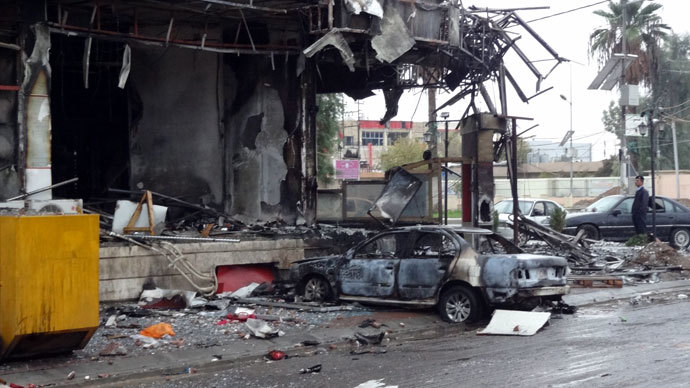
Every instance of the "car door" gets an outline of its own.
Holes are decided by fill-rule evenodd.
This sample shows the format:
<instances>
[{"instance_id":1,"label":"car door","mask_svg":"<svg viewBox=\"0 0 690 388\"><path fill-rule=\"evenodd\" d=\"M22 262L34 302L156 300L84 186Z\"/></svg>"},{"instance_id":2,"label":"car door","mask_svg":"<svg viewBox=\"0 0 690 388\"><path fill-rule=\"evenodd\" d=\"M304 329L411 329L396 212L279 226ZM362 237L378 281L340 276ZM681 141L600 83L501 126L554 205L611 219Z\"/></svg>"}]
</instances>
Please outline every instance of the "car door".
<instances>
[{"instance_id":1,"label":"car door","mask_svg":"<svg viewBox=\"0 0 690 388\"><path fill-rule=\"evenodd\" d=\"M671 231L674 221L673 205L669 201L662 198L656 197L656 235L663 239L667 239ZM647 233L652 232L653 223L652 225L652 210L650 206L648 210L647 221Z\"/></svg>"},{"instance_id":2,"label":"car door","mask_svg":"<svg viewBox=\"0 0 690 388\"><path fill-rule=\"evenodd\" d=\"M411 236L414 240L411 251L400 260L397 279L398 287L398 293L401 299L407 300L418 299L426 299L434 297L442 280L447 273L450 264L458 252L458 248L450 237L444 232L425 232L415 233Z\"/></svg>"},{"instance_id":3,"label":"car door","mask_svg":"<svg viewBox=\"0 0 690 388\"><path fill-rule=\"evenodd\" d=\"M548 218L547 213L546 203L543 201L537 201L532 208L529 218L538 223L540 223Z\"/></svg>"},{"instance_id":4,"label":"car door","mask_svg":"<svg viewBox=\"0 0 690 388\"><path fill-rule=\"evenodd\" d=\"M603 224L599 226L602 239L619 240L626 240L635 235L634 225L633 224L631 211L634 198L630 197L624 199L610 211L609 211Z\"/></svg>"},{"instance_id":5,"label":"car door","mask_svg":"<svg viewBox=\"0 0 690 388\"><path fill-rule=\"evenodd\" d=\"M398 255L409 232L403 233L389 233L378 236L354 251L349 259L339 270L339 276L341 293L345 295L375 297L379 298L390 297L395 292L395 273L399 260Z\"/></svg>"}]
</instances>

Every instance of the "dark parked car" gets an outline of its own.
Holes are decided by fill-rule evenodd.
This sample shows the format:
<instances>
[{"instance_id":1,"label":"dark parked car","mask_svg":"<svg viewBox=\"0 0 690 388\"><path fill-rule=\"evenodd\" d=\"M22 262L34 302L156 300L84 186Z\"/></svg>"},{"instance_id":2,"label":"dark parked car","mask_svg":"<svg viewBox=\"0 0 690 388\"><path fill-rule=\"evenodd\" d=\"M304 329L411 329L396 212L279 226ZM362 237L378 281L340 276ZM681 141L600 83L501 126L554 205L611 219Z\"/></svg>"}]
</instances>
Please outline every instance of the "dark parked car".
<instances>
[{"instance_id":1,"label":"dark parked car","mask_svg":"<svg viewBox=\"0 0 690 388\"><path fill-rule=\"evenodd\" d=\"M581 211L577 213L571 213L566 216L566 226L563 232L573 235L577 234L580 230L584 230L587 237L593 239L600 239L616 241L625 241L635 235L631 211L634 196L613 195L602 198ZM679 249L685 249L690 243L690 209L679 203L665 197L656 196L656 225L657 235L661 240L668 241L675 247ZM647 216L647 231L652 232L652 209L650 205Z\"/></svg>"},{"instance_id":2,"label":"dark parked car","mask_svg":"<svg viewBox=\"0 0 690 388\"><path fill-rule=\"evenodd\" d=\"M442 319L449 322L473 321L481 317L486 306L537 302L543 299L558 300L569 291L566 276L569 270L566 259L560 257L525 254L502 237L484 229L446 226L414 226L388 229L362 242L341 255L309 259L292 264L288 272L281 273L281 278L307 301L342 300L413 306L436 306ZM465 239L477 239L477 244L495 253L480 256Z\"/></svg>"}]
</instances>

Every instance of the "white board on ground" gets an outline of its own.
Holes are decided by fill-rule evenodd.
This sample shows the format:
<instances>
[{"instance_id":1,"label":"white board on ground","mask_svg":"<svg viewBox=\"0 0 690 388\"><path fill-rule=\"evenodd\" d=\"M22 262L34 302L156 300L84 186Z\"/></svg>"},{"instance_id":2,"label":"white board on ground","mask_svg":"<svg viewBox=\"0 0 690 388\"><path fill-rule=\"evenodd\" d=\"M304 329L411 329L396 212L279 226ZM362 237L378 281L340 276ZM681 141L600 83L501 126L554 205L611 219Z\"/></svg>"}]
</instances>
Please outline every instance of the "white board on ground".
<instances>
[{"instance_id":1,"label":"white board on ground","mask_svg":"<svg viewBox=\"0 0 690 388\"><path fill-rule=\"evenodd\" d=\"M512 335L529 336L533 335L547 323L552 313L546 312L534 312L503 310L495 310L492 318L488 326L483 330L478 332L479 335Z\"/></svg>"}]
</instances>

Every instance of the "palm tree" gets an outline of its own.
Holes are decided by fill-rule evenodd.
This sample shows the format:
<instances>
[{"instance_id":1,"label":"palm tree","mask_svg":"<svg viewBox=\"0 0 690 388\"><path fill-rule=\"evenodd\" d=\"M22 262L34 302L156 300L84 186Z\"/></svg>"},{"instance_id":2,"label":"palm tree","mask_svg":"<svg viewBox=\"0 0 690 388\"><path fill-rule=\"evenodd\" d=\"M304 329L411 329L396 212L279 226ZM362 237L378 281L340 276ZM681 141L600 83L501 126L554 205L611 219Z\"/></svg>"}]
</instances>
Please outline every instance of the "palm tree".
<instances>
[{"instance_id":1,"label":"palm tree","mask_svg":"<svg viewBox=\"0 0 690 388\"><path fill-rule=\"evenodd\" d=\"M622 53L622 47L623 7L626 12L625 29L625 38L627 53L637 55L638 59L631 65L626 74L626 81L631 84L637 84L641 82L651 87L653 93L658 80L658 57L660 41L666 37L670 27L662 22L661 17L656 13L663 5L652 2L645 5L645 0L628 1L620 0L616 2L612 1L608 2L608 10L598 10L593 13L606 19L607 26L594 30L590 36L589 48L591 57L596 57L600 64L604 63L615 53Z\"/></svg>"}]
</instances>

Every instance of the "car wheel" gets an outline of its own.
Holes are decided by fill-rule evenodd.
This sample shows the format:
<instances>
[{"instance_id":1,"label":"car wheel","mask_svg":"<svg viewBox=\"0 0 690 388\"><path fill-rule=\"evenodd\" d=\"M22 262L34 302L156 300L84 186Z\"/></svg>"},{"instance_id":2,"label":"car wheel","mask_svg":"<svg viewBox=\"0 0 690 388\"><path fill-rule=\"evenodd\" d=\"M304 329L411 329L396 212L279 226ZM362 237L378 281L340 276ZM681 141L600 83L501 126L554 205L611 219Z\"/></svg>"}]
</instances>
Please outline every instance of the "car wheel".
<instances>
[{"instance_id":1,"label":"car wheel","mask_svg":"<svg viewBox=\"0 0 690 388\"><path fill-rule=\"evenodd\" d=\"M316 276L308 278L304 285L302 294L304 302L305 301L322 302L330 299L331 290L330 285L324 278Z\"/></svg>"},{"instance_id":2,"label":"car wheel","mask_svg":"<svg viewBox=\"0 0 690 388\"><path fill-rule=\"evenodd\" d=\"M596 226L589 224L586 224L582 225L577 228L577 232L576 234L583 230L585 231L584 234L583 238L591 239L595 240L599 240L600 238L599 232Z\"/></svg>"},{"instance_id":3,"label":"car wheel","mask_svg":"<svg viewBox=\"0 0 690 388\"><path fill-rule=\"evenodd\" d=\"M690 243L690 233L688 229L682 228L677 228L672 231L670 238L670 242L673 247L677 249L683 249L687 248Z\"/></svg>"},{"instance_id":4,"label":"car wheel","mask_svg":"<svg viewBox=\"0 0 690 388\"><path fill-rule=\"evenodd\" d=\"M467 287L463 286L452 286L444 291L439 299L438 308L440 316L444 321L452 323L460 323L465 322L470 323L476 321L481 315L481 305L475 293Z\"/></svg>"}]
</instances>

